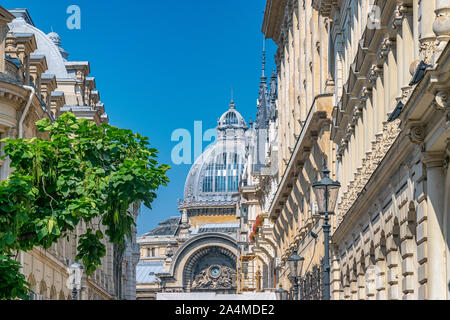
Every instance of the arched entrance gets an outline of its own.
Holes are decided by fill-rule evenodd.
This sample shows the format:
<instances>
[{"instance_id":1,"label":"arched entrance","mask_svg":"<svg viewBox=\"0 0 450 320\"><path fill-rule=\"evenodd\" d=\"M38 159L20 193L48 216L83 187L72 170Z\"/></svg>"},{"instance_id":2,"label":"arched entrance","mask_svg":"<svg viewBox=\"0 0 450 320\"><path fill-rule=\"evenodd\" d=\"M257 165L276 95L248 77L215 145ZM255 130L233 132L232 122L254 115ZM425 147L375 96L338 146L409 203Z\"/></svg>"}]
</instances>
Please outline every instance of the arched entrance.
<instances>
[{"instance_id":1,"label":"arched entrance","mask_svg":"<svg viewBox=\"0 0 450 320\"><path fill-rule=\"evenodd\" d=\"M173 288L180 289L185 292L189 292L193 291L198 292L235 293L237 288L236 263L238 252L236 241L233 237L223 233L203 233L188 240L178 249L174 256L170 272L173 282L168 284Z\"/></svg>"},{"instance_id":2,"label":"arched entrance","mask_svg":"<svg viewBox=\"0 0 450 320\"><path fill-rule=\"evenodd\" d=\"M209 246L196 251L189 259L185 265L183 276L183 286L189 291L214 291L218 293L235 293L237 286L236 261L236 255L227 248L216 246Z\"/></svg>"}]
</instances>

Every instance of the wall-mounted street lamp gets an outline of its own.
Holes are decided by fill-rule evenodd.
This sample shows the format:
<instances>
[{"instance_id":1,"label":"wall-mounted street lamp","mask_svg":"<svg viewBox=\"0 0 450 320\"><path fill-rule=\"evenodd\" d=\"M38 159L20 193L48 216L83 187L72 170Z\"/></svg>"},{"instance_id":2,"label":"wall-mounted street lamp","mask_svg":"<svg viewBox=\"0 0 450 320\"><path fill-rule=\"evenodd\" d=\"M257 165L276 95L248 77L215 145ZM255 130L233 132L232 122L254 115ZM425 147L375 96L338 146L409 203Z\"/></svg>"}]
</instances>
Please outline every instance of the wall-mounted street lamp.
<instances>
[{"instance_id":1,"label":"wall-mounted street lamp","mask_svg":"<svg viewBox=\"0 0 450 320\"><path fill-rule=\"evenodd\" d=\"M294 284L294 299L298 301L298 295L299 279L301 276L304 261L303 257L298 256L297 251L295 248L292 254L287 260L290 272L290 276L293 280Z\"/></svg>"},{"instance_id":2,"label":"wall-mounted street lamp","mask_svg":"<svg viewBox=\"0 0 450 320\"><path fill-rule=\"evenodd\" d=\"M324 163L323 175L322 180L313 183L312 187L314 191L319 209L319 214L324 216L323 230L324 232L324 251L325 249L323 266L324 272L324 300L330 300L330 276L329 241L329 235L331 227L329 223L329 215L334 215L334 210L337 200L339 189L341 185L339 182L331 180L329 176L330 171L326 168L326 162Z\"/></svg>"}]
</instances>

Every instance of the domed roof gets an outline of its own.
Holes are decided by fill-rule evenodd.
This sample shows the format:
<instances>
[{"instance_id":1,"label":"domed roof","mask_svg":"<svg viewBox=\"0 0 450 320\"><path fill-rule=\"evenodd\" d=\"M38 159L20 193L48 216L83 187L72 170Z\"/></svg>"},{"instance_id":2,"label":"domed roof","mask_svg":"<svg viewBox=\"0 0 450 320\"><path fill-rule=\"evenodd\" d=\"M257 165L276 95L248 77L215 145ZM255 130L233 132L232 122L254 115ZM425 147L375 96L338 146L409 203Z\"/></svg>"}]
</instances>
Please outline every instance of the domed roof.
<instances>
[{"instance_id":1,"label":"domed roof","mask_svg":"<svg viewBox=\"0 0 450 320\"><path fill-rule=\"evenodd\" d=\"M218 129L231 128L238 128L247 129L248 127L244 119L240 113L236 110L236 107L233 100L232 100L229 106L229 110L226 111L220 118L218 122Z\"/></svg>"},{"instance_id":2,"label":"domed roof","mask_svg":"<svg viewBox=\"0 0 450 320\"><path fill-rule=\"evenodd\" d=\"M54 38L52 39L47 35L39 29L27 23L22 17L18 17L8 24L11 32L18 33L34 33L37 44L37 50L33 53L40 55L45 55L47 60L48 70L45 72L49 74L54 74L58 78L70 78L67 72L64 59L61 54L60 50L55 43L53 39L56 39L55 35L50 34Z\"/></svg>"},{"instance_id":3,"label":"domed roof","mask_svg":"<svg viewBox=\"0 0 450 320\"><path fill-rule=\"evenodd\" d=\"M186 180L184 191L184 199L179 208L211 206L228 206L233 205L232 194L237 192L239 183L244 166L246 141L245 132L248 127L240 113L235 110L233 101L228 109L220 118L218 122L218 137L214 143L207 147L203 154L197 158L195 162L192 166Z\"/></svg>"}]
</instances>

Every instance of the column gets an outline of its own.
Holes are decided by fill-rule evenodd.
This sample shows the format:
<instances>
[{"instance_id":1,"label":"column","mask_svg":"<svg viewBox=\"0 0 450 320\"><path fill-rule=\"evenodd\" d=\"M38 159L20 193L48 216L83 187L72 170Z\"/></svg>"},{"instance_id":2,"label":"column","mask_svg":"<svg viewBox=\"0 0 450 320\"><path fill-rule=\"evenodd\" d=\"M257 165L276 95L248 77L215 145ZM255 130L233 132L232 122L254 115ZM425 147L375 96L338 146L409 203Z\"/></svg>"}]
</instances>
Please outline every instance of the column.
<instances>
[{"instance_id":1,"label":"column","mask_svg":"<svg viewBox=\"0 0 450 320\"><path fill-rule=\"evenodd\" d=\"M449 21L450 17L450 0L436 0L436 7L435 9L436 17L435 21L433 25L433 30L437 37L437 42L436 53L434 57L434 62L436 62L440 54L445 48L450 38L450 25Z\"/></svg>"},{"instance_id":2,"label":"column","mask_svg":"<svg viewBox=\"0 0 450 320\"><path fill-rule=\"evenodd\" d=\"M394 21L395 27L397 28L396 43L396 49L398 65L397 66L397 75L398 73L397 82L397 96L400 97L402 96L402 92L401 89L404 85L403 81L404 65L402 61L404 58L403 54L404 48L403 50L404 44L403 46L402 23L403 15L400 11L400 7L398 6L397 5L396 14L396 18Z\"/></svg>"},{"instance_id":3,"label":"column","mask_svg":"<svg viewBox=\"0 0 450 320\"><path fill-rule=\"evenodd\" d=\"M419 7L419 37L420 47L419 51L420 59L428 64L432 63L432 58L434 51L436 37L433 31L433 26L434 20L430 17L432 12L434 12L436 7L434 1L421 0Z\"/></svg>"},{"instance_id":4,"label":"column","mask_svg":"<svg viewBox=\"0 0 450 320\"><path fill-rule=\"evenodd\" d=\"M386 287L386 269L387 271L385 252L386 247L383 247L383 244L379 244L375 249L376 271L376 300L387 300Z\"/></svg>"},{"instance_id":5,"label":"column","mask_svg":"<svg viewBox=\"0 0 450 320\"><path fill-rule=\"evenodd\" d=\"M350 281L350 276L348 272L345 276L344 283L344 300L351 300L351 296Z\"/></svg>"},{"instance_id":6,"label":"column","mask_svg":"<svg viewBox=\"0 0 450 320\"><path fill-rule=\"evenodd\" d=\"M359 262L357 268L357 280L358 292L357 299L360 300L364 300L366 299L366 295L365 288L366 290L365 271L365 266L361 263L363 262Z\"/></svg>"},{"instance_id":7,"label":"column","mask_svg":"<svg viewBox=\"0 0 450 320\"><path fill-rule=\"evenodd\" d=\"M448 292L445 262L446 243L443 235L445 227L444 224L445 183L446 185L444 168L445 162L445 153L435 152L425 152L423 155L423 162L426 167L426 189L427 196L426 203L427 225L427 269L428 299L434 300L437 299L447 299L447 292Z\"/></svg>"},{"instance_id":8,"label":"column","mask_svg":"<svg viewBox=\"0 0 450 320\"><path fill-rule=\"evenodd\" d=\"M416 300L417 298L416 286L417 282L416 270L415 255L415 245L416 247L414 235L411 230L415 229L415 221L411 221L407 218L406 220L401 222L400 231L401 229L400 235L402 259L402 284L403 300ZM406 205L400 210L408 210L410 206ZM408 216L407 212L401 216Z\"/></svg>"},{"instance_id":9,"label":"column","mask_svg":"<svg viewBox=\"0 0 450 320\"><path fill-rule=\"evenodd\" d=\"M376 268L374 262L374 252L368 251L364 258L365 264L367 266L364 277L365 283L365 288L362 289L365 290L366 299L369 300L375 300L376 298Z\"/></svg>"},{"instance_id":10,"label":"column","mask_svg":"<svg viewBox=\"0 0 450 320\"><path fill-rule=\"evenodd\" d=\"M306 113L308 113L310 109L312 104L313 86L313 76L312 78L313 70L311 67L310 63L312 63L312 55L314 54L312 51L312 31L310 28L313 15L312 10L312 6L308 5L307 4L305 12L305 21L304 21L306 37L305 45L306 43L305 54L306 81Z\"/></svg>"},{"instance_id":11,"label":"column","mask_svg":"<svg viewBox=\"0 0 450 320\"><path fill-rule=\"evenodd\" d=\"M387 114L392 112L396 106L396 102L395 97L396 99L398 91L397 84L398 71L397 68L397 63L394 50L395 50L395 43L390 46L389 54L388 52L389 75L389 98L388 103L386 106L386 110L385 115L387 120Z\"/></svg>"},{"instance_id":12,"label":"column","mask_svg":"<svg viewBox=\"0 0 450 320\"><path fill-rule=\"evenodd\" d=\"M400 299L399 291L399 255L397 246L395 242L393 231L391 230L387 236L387 266L388 270L387 279L389 285L387 295L388 300L395 300Z\"/></svg>"},{"instance_id":13,"label":"column","mask_svg":"<svg viewBox=\"0 0 450 320\"><path fill-rule=\"evenodd\" d=\"M414 50L413 46L414 40L412 27L413 25L413 17L412 12L409 8L405 8L404 15L402 22L402 35L403 55L401 60L397 60L404 65L402 69L403 73L402 78L403 76L403 83L402 87L408 87L409 83L411 79L410 68L414 58Z\"/></svg>"},{"instance_id":14,"label":"column","mask_svg":"<svg viewBox=\"0 0 450 320\"><path fill-rule=\"evenodd\" d=\"M331 261L330 266L330 290L331 300L340 300L342 291L341 288L340 270L339 261L339 255L337 250L331 250L331 254L330 257Z\"/></svg>"},{"instance_id":15,"label":"column","mask_svg":"<svg viewBox=\"0 0 450 320\"><path fill-rule=\"evenodd\" d=\"M293 14L293 28L292 26L293 34L293 40L294 44L293 49L293 79L292 79L294 91L294 102L293 100L294 115L293 126L295 135L298 136L300 133L300 122L301 118L300 113L300 92L299 88L300 84L299 69L299 56L300 58L299 50L300 46L299 39L299 18L298 11L299 1L294 2Z\"/></svg>"},{"instance_id":16,"label":"column","mask_svg":"<svg viewBox=\"0 0 450 320\"><path fill-rule=\"evenodd\" d=\"M353 300L357 300L358 298L358 289L357 274L356 270L350 270L350 299Z\"/></svg>"},{"instance_id":17,"label":"column","mask_svg":"<svg viewBox=\"0 0 450 320\"><path fill-rule=\"evenodd\" d=\"M376 121L376 133L382 133L383 129L384 114L385 106L384 108L385 85L387 84L383 83L383 82L382 78L387 71L388 70L383 70L378 76L376 81L377 93L377 102L375 106L377 116L375 117Z\"/></svg>"}]
</instances>

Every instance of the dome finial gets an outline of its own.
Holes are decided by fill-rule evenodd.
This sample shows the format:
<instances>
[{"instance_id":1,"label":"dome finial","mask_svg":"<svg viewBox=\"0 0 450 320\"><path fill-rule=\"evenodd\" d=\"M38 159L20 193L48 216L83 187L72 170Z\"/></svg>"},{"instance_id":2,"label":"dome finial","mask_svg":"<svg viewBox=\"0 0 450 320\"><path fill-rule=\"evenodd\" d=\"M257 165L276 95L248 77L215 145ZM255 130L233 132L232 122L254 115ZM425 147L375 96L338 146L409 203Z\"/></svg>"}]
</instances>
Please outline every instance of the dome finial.
<instances>
[{"instance_id":1,"label":"dome finial","mask_svg":"<svg viewBox=\"0 0 450 320\"><path fill-rule=\"evenodd\" d=\"M61 47L61 39L59 35L55 32L53 31L53 27L51 27L52 32L47 35L54 44L59 48Z\"/></svg>"},{"instance_id":2,"label":"dome finial","mask_svg":"<svg viewBox=\"0 0 450 320\"><path fill-rule=\"evenodd\" d=\"M233 86L231 86L231 101L229 107L231 109L235 109L234 98L234 93Z\"/></svg>"}]
</instances>

